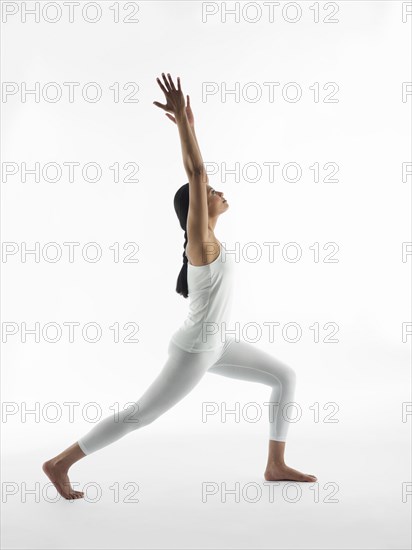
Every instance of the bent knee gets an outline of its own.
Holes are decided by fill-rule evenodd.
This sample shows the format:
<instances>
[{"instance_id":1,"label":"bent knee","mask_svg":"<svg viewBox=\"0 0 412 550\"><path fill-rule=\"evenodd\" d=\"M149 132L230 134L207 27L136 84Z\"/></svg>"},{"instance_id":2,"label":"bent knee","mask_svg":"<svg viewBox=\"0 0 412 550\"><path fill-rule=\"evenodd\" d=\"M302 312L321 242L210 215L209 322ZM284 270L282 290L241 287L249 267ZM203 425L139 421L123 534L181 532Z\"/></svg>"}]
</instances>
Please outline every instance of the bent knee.
<instances>
[{"instance_id":1,"label":"bent knee","mask_svg":"<svg viewBox=\"0 0 412 550\"><path fill-rule=\"evenodd\" d=\"M280 375L280 380L282 384L290 386L295 386L297 381L297 374L295 370L291 367L288 365L284 365L282 372Z\"/></svg>"}]
</instances>

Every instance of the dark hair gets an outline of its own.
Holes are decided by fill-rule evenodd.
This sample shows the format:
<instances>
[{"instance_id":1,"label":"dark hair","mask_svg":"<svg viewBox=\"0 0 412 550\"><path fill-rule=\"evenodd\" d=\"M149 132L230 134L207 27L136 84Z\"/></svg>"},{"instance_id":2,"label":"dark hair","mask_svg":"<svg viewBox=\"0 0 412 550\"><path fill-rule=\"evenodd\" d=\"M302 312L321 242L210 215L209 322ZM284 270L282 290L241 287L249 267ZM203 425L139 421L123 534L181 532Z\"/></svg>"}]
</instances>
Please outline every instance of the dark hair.
<instances>
[{"instance_id":1,"label":"dark hair","mask_svg":"<svg viewBox=\"0 0 412 550\"><path fill-rule=\"evenodd\" d=\"M174 197L174 207L181 227L184 231L185 242L183 246L186 247L188 241L187 234L187 222L189 206L189 183L186 183L178 189ZM187 269L188 259L184 250L183 255L183 265L177 279L176 292L180 294L187 299L188 295Z\"/></svg>"}]
</instances>

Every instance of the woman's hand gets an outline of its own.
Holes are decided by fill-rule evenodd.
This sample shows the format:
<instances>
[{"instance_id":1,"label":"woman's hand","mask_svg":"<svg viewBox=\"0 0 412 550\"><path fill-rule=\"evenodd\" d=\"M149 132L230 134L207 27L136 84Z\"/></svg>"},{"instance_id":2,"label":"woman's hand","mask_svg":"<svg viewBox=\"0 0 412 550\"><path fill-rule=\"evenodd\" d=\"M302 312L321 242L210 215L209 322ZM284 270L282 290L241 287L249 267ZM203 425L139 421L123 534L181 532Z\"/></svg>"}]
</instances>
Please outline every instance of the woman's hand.
<instances>
[{"instance_id":1,"label":"woman's hand","mask_svg":"<svg viewBox=\"0 0 412 550\"><path fill-rule=\"evenodd\" d=\"M187 97L186 95L187 99L186 113L188 120L189 123L192 128L194 128L194 118L193 113L191 109L190 102L190 98L188 94ZM175 123L176 123L176 119L171 115L168 113L166 113L166 116Z\"/></svg>"},{"instance_id":2,"label":"woman's hand","mask_svg":"<svg viewBox=\"0 0 412 550\"><path fill-rule=\"evenodd\" d=\"M158 102L154 101L153 104L166 111L173 113L175 117L180 115L185 112L185 101L184 96L181 89L180 83L180 79L181 78L177 77L177 83L178 87L177 90L169 73L167 74L168 78L167 80L164 73L161 73L164 81L165 85L164 87L159 78L156 79L160 87L164 93L166 98L166 104L162 104Z\"/></svg>"}]
</instances>

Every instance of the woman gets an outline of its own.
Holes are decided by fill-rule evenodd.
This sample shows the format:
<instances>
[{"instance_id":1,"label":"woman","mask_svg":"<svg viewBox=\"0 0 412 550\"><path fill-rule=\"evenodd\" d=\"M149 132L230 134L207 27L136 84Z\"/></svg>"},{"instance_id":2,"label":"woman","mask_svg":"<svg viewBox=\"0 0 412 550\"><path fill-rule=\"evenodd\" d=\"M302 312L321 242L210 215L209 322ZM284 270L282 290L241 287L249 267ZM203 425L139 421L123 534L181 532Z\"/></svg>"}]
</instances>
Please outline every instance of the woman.
<instances>
[{"instance_id":1,"label":"woman","mask_svg":"<svg viewBox=\"0 0 412 550\"><path fill-rule=\"evenodd\" d=\"M232 302L234 262L214 233L218 217L230 207L222 192L216 191L209 183L195 134L193 116L188 95L186 107L178 76L176 88L170 75L162 74L164 86L158 77L158 84L166 96L167 104L153 103L165 111L168 117L176 123L179 131L184 165L189 181L176 192L174 204L180 225L185 232L183 263L177 282L176 291L189 300L189 314L180 328L172 335L168 349L168 358L159 375L135 404L119 414L115 421L112 415L102 420L74 444L60 454L43 464L43 469L61 495L68 499L83 498L84 492L72 490L67 472L72 464L129 433L152 422L178 402L198 384L206 372L266 384L271 388L269 423L269 455L264 477L267 481L286 480L314 482L317 478L288 467L284 460L285 443L289 425L282 414L284 406L293 401L296 375L293 369L251 344L224 336Z\"/></svg>"}]
</instances>

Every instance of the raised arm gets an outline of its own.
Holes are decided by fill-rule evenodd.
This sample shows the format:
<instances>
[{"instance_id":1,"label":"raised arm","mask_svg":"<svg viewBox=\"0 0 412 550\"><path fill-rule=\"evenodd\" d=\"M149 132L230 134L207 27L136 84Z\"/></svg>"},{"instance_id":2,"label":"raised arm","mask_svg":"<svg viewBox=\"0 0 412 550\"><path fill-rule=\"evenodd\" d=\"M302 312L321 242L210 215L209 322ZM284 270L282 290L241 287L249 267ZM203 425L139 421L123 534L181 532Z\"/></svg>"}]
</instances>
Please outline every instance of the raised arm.
<instances>
[{"instance_id":1,"label":"raised arm","mask_svg":"<svg viewBox=\"0 0 412 550\"><path fill-rule=\"evenodd\" d=\"M180 77L177 78L177 90L169 73L167 79L162 72L165 87L157 77L157 80L166 97L167 103L163 105L157 102L152 102L157 106L168 112L173 113L179 132L184 167L189 181L189 209L187 227L188 238L192 244L201 247L208 239L208 218L207 189L208 179L196 137L190 125L186 112L185 102L180 83Z\"/></svg>"},{"instance_id":2,"label":"raised arm","mask_svg":"<svg viewBox=\"0 0 412 550\"><path fill-rule=\"evenodd\" d=\"M194 137L199 149L200 150L195 131L194 116L193 112L191 108L190 99L190 97L187 93L186 98L186 105L185 109L188 121ZM175 117L168 113L165 113L168 118L176 124L176 120Z\"/></svg>"}]
</instances>

